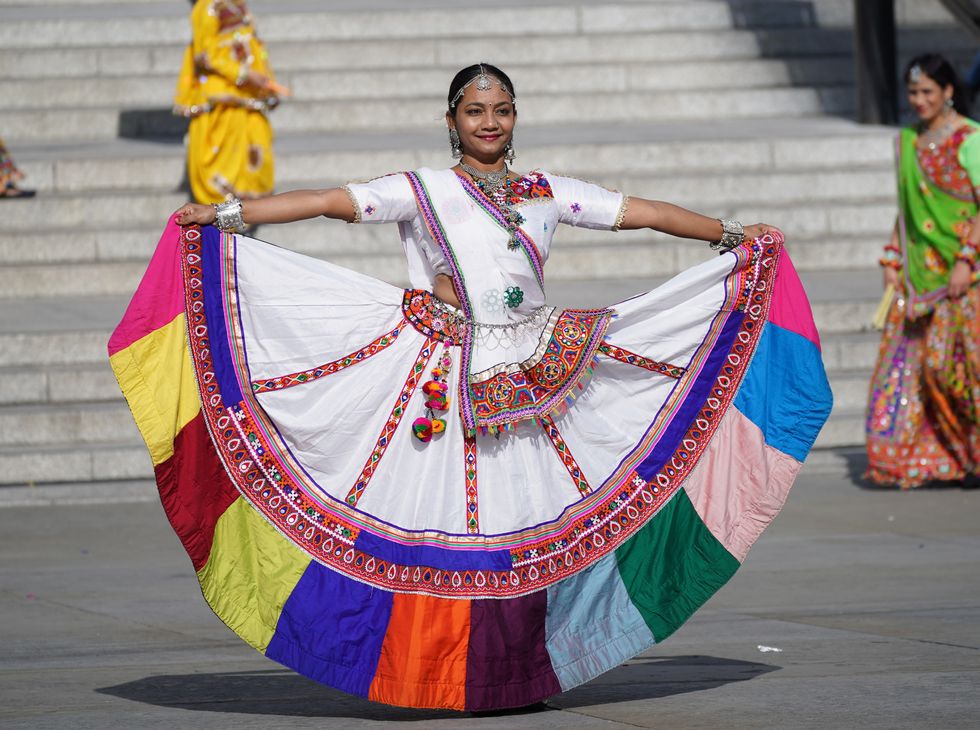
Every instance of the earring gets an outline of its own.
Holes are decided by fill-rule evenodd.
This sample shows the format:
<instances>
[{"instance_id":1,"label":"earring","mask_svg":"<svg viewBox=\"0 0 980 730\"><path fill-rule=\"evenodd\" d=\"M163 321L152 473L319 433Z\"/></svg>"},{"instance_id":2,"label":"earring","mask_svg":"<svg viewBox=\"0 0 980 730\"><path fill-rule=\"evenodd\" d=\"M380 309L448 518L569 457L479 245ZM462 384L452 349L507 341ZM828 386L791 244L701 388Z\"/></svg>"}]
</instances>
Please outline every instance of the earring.
<instances>
[{"instance_id":1,"label":"earring","mask_svg":"<svg viewBox=\"0 0 980 730\"><path fill-rule=\"evenodd\" d=\"M462 157L461 143L459 135L455 128L449 128L449 137L451 149L451 156L455 159L461 159Z\"/></svg>"},{"instance_id":2,"label":"earring","mask_svg":"<svg viewBox=\"0 0 980 730\"><path fill-rule=\"evenodd\" d=\"M516 156L513 144L513 139L505 145L504 150L504 158L507 163L513 163Z\"/></svg>"},{"instance_id":3,"label":"earring","mask_svg":"<svg viewBox=\"0 0 980 730\"><path fill-rule=\"evenodd\" d=\"M954 102L952 98L947 98L944 103L947 111L947 112L952 111L954 107Z\"/></svg>"}]
</instances>

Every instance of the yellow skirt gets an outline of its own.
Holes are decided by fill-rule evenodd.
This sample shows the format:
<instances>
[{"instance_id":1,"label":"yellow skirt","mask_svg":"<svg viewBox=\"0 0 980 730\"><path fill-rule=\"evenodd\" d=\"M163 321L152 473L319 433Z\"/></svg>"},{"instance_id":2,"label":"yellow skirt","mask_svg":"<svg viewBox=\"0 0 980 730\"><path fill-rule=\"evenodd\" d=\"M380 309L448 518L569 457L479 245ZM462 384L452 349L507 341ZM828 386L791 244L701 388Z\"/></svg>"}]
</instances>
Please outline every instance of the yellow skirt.
<instances>
[{"instance_id":1,"label":"yellow skirt","mask_svg":"<svg viewBox=\"0 0 980 730\"><path fill-rule=\"evenodd\" d=\"M272 132L267 117L262 112L240 106L217 105L214 109L191 119L188 134L188 176L194 199L200 203L214 203L221 202L232 196L244 199L266 196L272 192L274 180L274 163L272 151Z\"/></svg>"}]
</instances>

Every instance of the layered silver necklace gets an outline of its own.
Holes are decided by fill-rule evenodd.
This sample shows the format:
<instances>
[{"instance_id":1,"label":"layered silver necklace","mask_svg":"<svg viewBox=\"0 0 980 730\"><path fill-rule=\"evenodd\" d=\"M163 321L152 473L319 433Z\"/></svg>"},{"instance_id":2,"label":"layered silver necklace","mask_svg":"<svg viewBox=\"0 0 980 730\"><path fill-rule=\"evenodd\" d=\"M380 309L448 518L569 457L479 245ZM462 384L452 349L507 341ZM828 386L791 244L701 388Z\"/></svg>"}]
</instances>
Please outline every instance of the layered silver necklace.
<instances>
[{"instance_id":1,"label":"layered silver necklace","mask_svg":"<svg viewBox=\"0 0 980 730\"><path fill-rule=\"evenodd\" d=\"M465 172L478 181L479 187L491 198L507 181L510 171L506 162L500 170L484 171L479 170L461 161L460 166Z\"/></svg>"},{"instance_id":2,"label":"layered silver necklace","mask_svg":"<svg viewBox=\"0 0 980 730\"><path fill-rule=\"evenodd\" d=\"M509 168L505 161L502 169L493 171L481 171L461 161L459 166L473 178L476 185L482 193L498 207L504 219L504 227L508 234L507 248L514 251L520 247L517 236L518 228L525 223L524 217L508 202L506 194L502 192L504 185L508 182Z\"/></svg>"}]
</instances>

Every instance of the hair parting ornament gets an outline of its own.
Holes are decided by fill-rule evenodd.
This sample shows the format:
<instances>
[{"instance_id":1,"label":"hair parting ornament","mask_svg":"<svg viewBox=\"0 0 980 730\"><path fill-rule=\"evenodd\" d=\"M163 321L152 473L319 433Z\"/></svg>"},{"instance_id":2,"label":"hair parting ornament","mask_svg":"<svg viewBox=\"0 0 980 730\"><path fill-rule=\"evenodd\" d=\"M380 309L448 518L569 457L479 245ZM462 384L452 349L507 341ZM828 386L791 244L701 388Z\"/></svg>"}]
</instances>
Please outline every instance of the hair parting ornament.
<instances>
[{"instance_id":1,"label":"hair parting ornament","mask_svg":"<svg viewBox=\"0 0 980 730\"><path fill-rule=\"evenodd\" d=\"M512 104L516 104L516 98L512 92L503 81L487 73L486 69L482 64L479 65L480 73L461 87L453 98L449 109L455 109L458 103L464 94L467 87L475 83L478 90L487 91L491 89L494 80L496 80L502 90L510 96Z\"/></svg>"}]
</instances>

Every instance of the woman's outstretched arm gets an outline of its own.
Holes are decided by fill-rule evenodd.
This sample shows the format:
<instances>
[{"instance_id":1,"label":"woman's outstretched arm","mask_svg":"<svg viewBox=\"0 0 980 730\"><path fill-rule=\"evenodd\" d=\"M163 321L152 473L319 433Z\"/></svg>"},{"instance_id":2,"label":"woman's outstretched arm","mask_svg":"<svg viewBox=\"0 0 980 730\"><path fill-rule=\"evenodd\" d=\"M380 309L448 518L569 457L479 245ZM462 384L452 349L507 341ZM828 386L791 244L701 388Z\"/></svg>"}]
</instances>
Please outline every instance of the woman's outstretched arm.
<instances>
[{"instance_id":1,"label":"woman's outstretched arm","mask_svg":"<svg viewBox=\"0 0 980 730\"><path fill-rule=\"evenodd\" d=\"M319 190L297 190L257 199L242 201L242 218L245 224L252 225L272 223L285 223L322 216L352 222L356 216L356 209L350 197L342 187ZM212 223L215 218L214 206L190 203L180 207L175 213L178 225L188 225L195 224L204 225Z\"/></svg>"},{"instance_id":2,"label":"woman's outstretched arm","mask_svg":"<svg viewBox=\"0 0 980 730\"><path fill-rule=\"evenodd\" d=\"M620 226L620 230L648 228L682 238L710 241L717 241L722 238L723 230L719 220L702 215L672 204L630 196L625 216ZM747 240L755 238L776 229L769 224L744 225L744 235Z\"/></svg>"}]
</instances>

